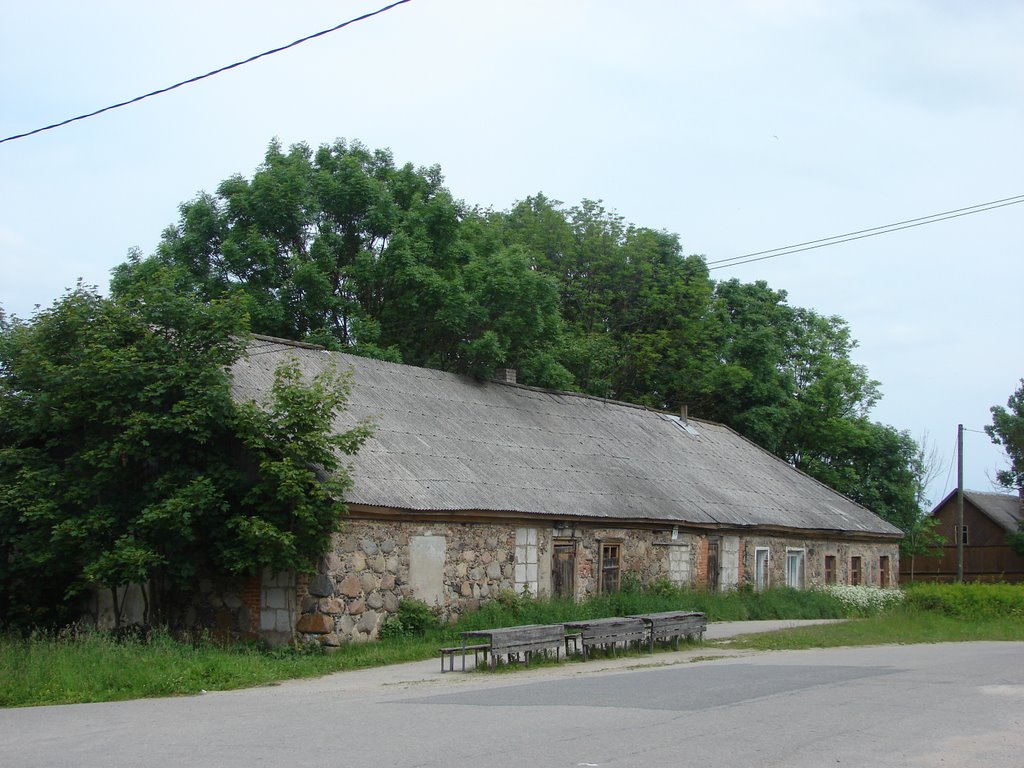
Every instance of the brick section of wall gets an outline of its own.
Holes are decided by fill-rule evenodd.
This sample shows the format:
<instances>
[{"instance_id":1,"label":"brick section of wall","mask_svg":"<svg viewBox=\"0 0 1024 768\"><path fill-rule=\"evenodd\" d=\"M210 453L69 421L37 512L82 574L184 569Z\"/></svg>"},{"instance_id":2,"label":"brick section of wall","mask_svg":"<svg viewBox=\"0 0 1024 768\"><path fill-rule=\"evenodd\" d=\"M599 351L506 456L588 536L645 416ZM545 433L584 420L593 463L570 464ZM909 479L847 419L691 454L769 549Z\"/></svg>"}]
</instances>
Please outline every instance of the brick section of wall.
<instances>
[{"instance_id":1,"label":"brick section of wall","mask_svg":"<svg viewBox=\"0 0 1024 768\"><path fill-rule=\"evenodd\" d=\"M261 580L259 575L253 575L246 581L241 590L239 596L243 606L248 610L249 616L249 627L239 627L240 630L252 632L258 632L260 624L261 606Z\"/></svg>"},{"instance_id":2,"label":"brick section of wall","mask_svg":"<svg viewBox=\"0 0 1024 768\"><path fill-rule=\"evenodd\" d=\"M696 566L695 587L702 589L706 589L708 585L708 542L706 537L702 536L698 539L696 548L697 552Z\"/></svg>"}]
</instances>

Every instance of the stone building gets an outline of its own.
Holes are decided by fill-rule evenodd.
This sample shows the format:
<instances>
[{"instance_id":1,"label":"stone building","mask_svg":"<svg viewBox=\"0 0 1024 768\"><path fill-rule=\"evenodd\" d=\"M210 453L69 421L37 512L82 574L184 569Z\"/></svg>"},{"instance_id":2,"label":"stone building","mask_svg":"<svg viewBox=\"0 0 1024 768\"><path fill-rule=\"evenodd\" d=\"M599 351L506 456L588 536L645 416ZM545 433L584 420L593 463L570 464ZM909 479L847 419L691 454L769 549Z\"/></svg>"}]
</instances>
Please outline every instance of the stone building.
<instances>
[{"instance_id":1,"label":"stone building","mask_svg":"<svg viewBox=\"0 0 1024 768\"><path fill-rule=\"evenodd\" d=\"M236 620L271 639L290 639L294 632L329 645L372 639L403 598L416 597L451 619L506 591L582 598L620 588L624 580L724 590L747 584L759 589L782 584L802 589L831 582L893 585L899 576L898 529L721 425L600 398L517 385L513 371L502 372L501 381L482 382L459 375L356 357L268 337L256 337L249 354L232 369L237 398L261 400L269 391L277 364L293 358L310 377L330 366L352 371L353 385L348 407L336 425L342 430L365 418L373 422L373 435L352 460L354 484L346 499L349 514L311 579L268 574L226 621Z\"/></svg>"}]
</instances>

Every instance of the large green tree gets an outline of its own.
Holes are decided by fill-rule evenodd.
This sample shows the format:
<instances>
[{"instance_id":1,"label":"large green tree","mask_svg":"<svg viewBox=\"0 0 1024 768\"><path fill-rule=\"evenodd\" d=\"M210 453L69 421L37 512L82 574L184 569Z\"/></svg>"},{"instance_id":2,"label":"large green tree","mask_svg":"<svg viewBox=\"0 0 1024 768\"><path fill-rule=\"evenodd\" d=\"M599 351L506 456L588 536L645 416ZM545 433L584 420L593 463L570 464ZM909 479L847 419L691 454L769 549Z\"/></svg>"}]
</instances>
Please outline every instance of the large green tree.
<instances>
[{"instance_id":1,"label":"large green tree","mask_svg":"<svg viewBox=\"0 0 1024 768\"><path fill-rule=\"evenodd\" d=\"M1024 378L1019 387L1009 396L1006 407L994 406L990 409L992 416L992 424L985 427L986 432L995 444L1002 446L1006 454L1009 465L1006 469L997 471L996 476L998 482L1005 488L1024 492Z\"/></svg>"},{"instance_id":2,"label":"large green tree","mask_svg":"<svg viewBox=\"0 0 1024 768\"><path fill-rule=\"evenodd\" d=\"M152 620L175 621L178 596L191 590L199 577L223 578L259 570L308 569L312 557L323 552L344 508L340 500L348 481L338 455L356 450L366 432L362 427L343 435L333 435L330 422L347 395L344 380L331 375L306 383L292 366L280 369L269 401L260 405L234 402L227 370L244 350L247 327L238 299L205 301L186 290L170 274L156 270L115 299L106 299L82 285L28 321L13 320L0 329L0 616L11 622L59 622L73 614L75 597L96 585L116 591L128 583L148 584ZM318 470L333 477L323 484Z\"/></svg>"},{"instance_id":3,"label":"large green tree","mask_svg":"<svg viewBox=\"0 0 1024 768\"><path fill-rule=\"evenodd\" d=\"M997 471L996 476L997 480L1003 487L1024 495L1024 378L1019 387L1009 396L1006 407L996 406L991 407L992 424L985 427L985 430L995 444L1002 446L1007 456L1008 467ZM1009 543L1019 555L1024 556L1024 523L1018 532L1008 537Z\"/></svg>"},{"instance_id":4,"label":"large green tree","mask_svg":"<svg viewBox=\"0 0 1024 768\"><path fill-rule=\"evenodd\" d=\"M487 213L469 209L447 192L439 167L396 166L390 152L340 141L314 150L301 143L285 150L275 141L251 179L236 175L221 183L215 194L203 194L181 206L179 222L166 230L155 255L146 261L136 256L117 270L112 285L115 294L144 278L151 261L181 269L204 300L237 297L250 313L254 332L320 343L360 354L488 377L498 365L522 369L531 383L556 386L569 384L568 374L553 358L561 327L555 282L535 269L530 251L502 244Z\"/></svg>"}]
</instances>

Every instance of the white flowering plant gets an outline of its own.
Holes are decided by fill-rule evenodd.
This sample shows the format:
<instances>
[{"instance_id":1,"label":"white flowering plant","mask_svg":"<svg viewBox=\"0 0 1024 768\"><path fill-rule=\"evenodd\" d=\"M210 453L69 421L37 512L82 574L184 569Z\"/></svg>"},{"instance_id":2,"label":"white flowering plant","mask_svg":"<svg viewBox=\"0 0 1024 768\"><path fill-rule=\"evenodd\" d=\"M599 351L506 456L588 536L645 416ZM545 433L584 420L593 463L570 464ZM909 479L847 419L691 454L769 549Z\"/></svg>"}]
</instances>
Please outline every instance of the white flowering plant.
<instances>
[{"instance_id":1,"label":"white flowering plant","mask_svg":"<svg viewBox=\"0 0 1024 768\"><path fill-rule=\"evenodd\" d=\"M864 616L878 614L893 606L900 604L904 598L903 592L898 589L859 585L855 586L836 584L823 587L822 591L840 601L851 614Z\"/></svg>"}]
</instances>

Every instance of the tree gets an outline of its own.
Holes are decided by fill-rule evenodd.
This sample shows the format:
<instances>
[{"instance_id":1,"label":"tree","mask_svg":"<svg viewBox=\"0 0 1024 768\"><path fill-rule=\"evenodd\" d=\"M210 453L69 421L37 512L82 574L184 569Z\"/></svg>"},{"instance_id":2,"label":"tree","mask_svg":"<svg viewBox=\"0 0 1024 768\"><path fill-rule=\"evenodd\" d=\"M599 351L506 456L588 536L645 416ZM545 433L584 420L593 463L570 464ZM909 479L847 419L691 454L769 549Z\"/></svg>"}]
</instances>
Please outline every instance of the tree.
<instances>
[{"instance_id":1,"label":"tree","mask_svg":"<svg viewBox=\"0 0 1024 768\"><path fill-rule=\"evenodd\" d=\"M521 368L527 383L562 387L572 380L554 358L561 328L555 282L536 270L530 252L501 243L489 214L467 208L445 189L440 168L397 167L390 152L339 141L313 150L301 143L286 150L273 141L251 180L235 175L220 184L215 195L203 194L181 206L179 222L166 230L155 254L147 260L136 256L118 268L111 286L116 295L143 279L153 264L176 267L204 300L235 298L249 311L254 332L318 343L357 354L486 377L499 365Z\"/></svg>"},{"instance_id":2,"label":"tree","mask_svg":"<svg viewBox=\"0 0 1024 768\"><path fill-rule=\"evenodd\" d=\"M1024 496L1024 378L1018 388L1008 399L1006 407L994 406L990 409L992 416L992 424L985 427L986 432L994 443L1003 447L1009 463L1008 468L997 471L996 479L1003 487L1015 491ZM1007 537L1010 544L1019 555L1024 556L1024 524L1018 532Z\"/></svg>"},{"instance_id":3,"label":"tree","mask_svg":"<svg viewBox=\"0 0 1024 768\"><path fill-rule=\"evenodd\" d=\"M128 583L147 584L151 620L173 622L181 606L177 596L190 592L200 578L252 574L260 568L307 570L338 523L347 478L337 454L354 452L366 433L364 426L344 435L331 434L331 417L344 403L346 384L335 375L304 383L293 368L280 369L270 402L259 406L234 403L228 369L244 350L247 321L237 299L207 301L181 289L181 276L153 270L147 282L134 284L116 299L106 299L82 284L28 322L15 319L0 331L0 614L13 623L58 623L74 616L74 599L95 585L112 590L116 611L118 590ZM318 471L333 478L322 484Z\"/></svg>"},{"instance_id":4,"label":"tree","mask_svg":"<svg viewBox=\"0 0 1024 768\"><path fill-rule=\"evenodd\" d=\"M1000 485L1011 490L1024 491L1024 378L1018 388L1009 398L1006 407L994 406L990 409L992 416L992 424L985 427L986 432L994 443L1003 447L1009 462L1009 468L997 471L996 478Z\"/></svg>"}]
</instances>

